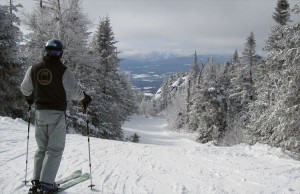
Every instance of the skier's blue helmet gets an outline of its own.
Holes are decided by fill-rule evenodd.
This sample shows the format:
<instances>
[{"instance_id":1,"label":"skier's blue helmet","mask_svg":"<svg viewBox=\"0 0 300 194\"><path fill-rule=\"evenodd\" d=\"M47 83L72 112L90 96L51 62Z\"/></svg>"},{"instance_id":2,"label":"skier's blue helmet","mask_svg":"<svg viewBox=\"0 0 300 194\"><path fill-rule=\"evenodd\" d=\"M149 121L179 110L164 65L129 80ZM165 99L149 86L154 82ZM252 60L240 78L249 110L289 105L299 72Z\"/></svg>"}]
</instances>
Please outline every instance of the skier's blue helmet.
<instances>
[{"instance_id":1,"label":"skier's blue helmet","mask_svg":"<svg viewBox=\"0 0 300 194\"><path fill-rule=\"evenodd\" d=\"M61 58L63 53L63 45L61 41L54 39L52 39L48 41L47 42L45 46L45 51L47 56L49 56L57 58Z\"/></svg>"}]
</instances>

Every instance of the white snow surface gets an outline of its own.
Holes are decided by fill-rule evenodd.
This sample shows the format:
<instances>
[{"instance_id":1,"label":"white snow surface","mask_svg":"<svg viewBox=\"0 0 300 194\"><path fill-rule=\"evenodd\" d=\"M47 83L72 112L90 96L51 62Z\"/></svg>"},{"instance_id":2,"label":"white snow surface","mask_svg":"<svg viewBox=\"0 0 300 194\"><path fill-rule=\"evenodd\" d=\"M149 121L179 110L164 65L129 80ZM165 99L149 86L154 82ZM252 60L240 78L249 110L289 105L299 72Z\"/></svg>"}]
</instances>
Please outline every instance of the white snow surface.
<instances>
[{"instance_id":1,"label":"white snow surface","mask_svg":"<svg viewBox=\"0 0 300 194\"><path fill-rule=\"evenodd\" d=\"M140 143L134 143L90 138L91 147L92 179L95 186L93 191L88 188L90 181L86 181L66 190L61 194L85 194L98 193L109 194L113 193L120 194L135 193L171 194L175 193L186 194L207 194L214 193L218 194L231 193L241 194L245 193L300 193L300 162L290 158L279 149L260 144L253 146L248 146L243 144L230 147L216 147L210 144L200 144L195 141L195 134L184 134L172 132L166 129L166 120L158 118L144 118L135 116L123 125L126 137L136 132L140 137ZM0 117L0 173L0 193L4 194L15 193L27 193L30 184L26 186L22 182L25 176L27 129L27 124L24 120ZM88 144L87 137L75 134L68 134L64 153L60 168L57 176L57 180L69 174L75 170L80 169L84 172L89 172L88 151ZM34 136L34 126L31 126L30 135L28 173L28 179L32 178L33 162L33 157L36 147Z\"/></svg>"}]
</instances>

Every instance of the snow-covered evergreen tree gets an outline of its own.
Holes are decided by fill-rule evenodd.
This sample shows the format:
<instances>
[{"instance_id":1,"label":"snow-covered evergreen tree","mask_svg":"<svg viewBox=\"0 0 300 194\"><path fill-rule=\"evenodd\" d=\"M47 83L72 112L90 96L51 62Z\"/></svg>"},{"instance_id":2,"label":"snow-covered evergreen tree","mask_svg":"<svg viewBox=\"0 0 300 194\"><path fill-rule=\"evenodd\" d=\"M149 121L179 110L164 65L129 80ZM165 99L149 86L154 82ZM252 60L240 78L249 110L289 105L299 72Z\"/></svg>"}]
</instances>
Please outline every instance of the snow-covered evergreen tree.
<instances>
[{"instance_id":1,"label":"snow-covered evergreen tree","mask_svg":"<svg viewBox=\"0 0 300 194\"><path fill-rule=\"evenodd\" d=\"M197 59L197 53L195 50L194 59L194 60L191 66L191 77L192 79L196 79L200 71L200 70Z\"/></svg>"},{"instance_id":2,"label":"snow-covered evergreen tree","mask_svg":"<svg viewBox=\"0 0 300 194\"><path fill-rule=\"evenodd\" d=\"M156 96L158 96L160 97L156 99L156 104L155 102L158 112L159 112L166 109L168 106L170 102L170 87L169 89L170 83L170 78L168 78L163 81L162 85L156 94Z\"/></svg>"},{"instance_id":3,"label":"snow-covered evergreen tree","mask_svg":"<svg viewBox=\"0 0 300 194\"><path fill-rule=\"evenodd\" d=\"M190 116L190 129L199 132L198 141L204 143L210 141L216 141L216 144L222 138L224 133L226 129L225 111L226 107L226 103L224 93L224 87L222 86L225 82L222 83L220 79L220 70L217 64L210 59L203 70L203 80L198 86L193 93L193 101L190 114L195 114L194 116Z\"/></svg>"},{"instance_id":4,"label":"snow-covered evergreen tree","mask_svg":"<svg viewBox=\"0 0 300 194\"><path fill-rule=\"evenodd\" d=\"M277 5L276 9L275 7L275 12L273 14L273 18L278 24L282 25L286 25L289 21L290 19L289 4L287 0L278 0Z\"/></svg>"},{"instance_id":5,"label":"snow-covered evergreen tree","mask_svg":"<svg viewBox=\"0 0 300 194\"><path fill-rule=\"evenodd\" d=\"M168 128L171 130L177 130L188 131L188 121L189 117L187 108L186 103L187 105L187 94L186 89L182 88L182 89L178 91L172 96L172 100L166 110L167 114L166 117L168 121ZM187 87L184 85L182 85L182 87Z\"/></svg>"},{"instance_id":6,"label":"snow-covered evergreen tree","mask_svg":"<svg viewBox=\"0 0 300 194\"><path fill-rule=\"evenodd\" d=\"M121 127L122 123L137 109L134 99L133 92L128 81L126 76L119 71L119 61L116 43L109 16L101 18L97 30L93 39L91 52L92 58L96 59L93 63L94 69L91 73L92 84L95 91L94 96L95 101L92 106L93 122L95 125L99 127L99 131L95 135L102 138L119 139L123 139L123 133Z\"/></svg>"},{"instance_id":7,"label":"snow-covered evergreen tree","mask_svg":"<svg viewBox=\"0 0 300 194\"><path fill-rule=\"evenodd\" d=\"M227 65L229 65L227 75L229 79L229 84L226 90L227 112L227 120L228 130L229 136L228 133L226 139L231 139L230 134L239 134L240 139L235 139L235 142L223 142L226 144L236 143L240 143L245 139L241 136L245 133L244 132L245 127L249 119L249 114L248 114L250 99L250 93L252 86L249 80L249 72L247 68L239 62L235 62L233 61ZM239 124L240 128L236 128L236 124Z\"/></svg>"},{"instance_id":8,"label":"snow-covered evergreen tree","mask_svg":"<svg viewBox=\"0 0 300 194\"><path fill-rule=\"evenodd\" d=\"M237 49L236 49L232 56L232 63L235 64L240 63L239 55Z\"/></svg>"},{"instance_id":9,"label":"snow-covered evergreen tree","mask_svg":"<svg viewBox=\"0 0 300 194\"><path fill-rule=\"evenodd\" d=\"M249 80L250 84L253 84L253 66L255 62L255 52L256 43L255 36L253 32L251 32L249 36L245 45L243 53L243 57L246 62L248 66L249 72ZM253 98L252 95L251 98Z\"/></svg>"},{"instance_id":10,"label":"snow-covered evergreen tree","mask_svg":"<svg viewBox=\"0 0 300 194\"><path fill-rule=\"evenodd\" d=\"M20 49L19 44L21 40L21 33L19 28L20 20L15 14L18 10L21 5L14 5L11 0L9 5L0 5L0 65L0 105L1 103L0 111L0 115L14 117L23 117L25 101L22 101L22 96L19 89L19 85L21 78L22 74L22 70L25 63L23 58L19 55Z\"/></svg>"},{"instance_id":11,"label":"snow-covered evergreen tree","mask_svg":"<svg viewBox=\"0 0 300 194\"><path fill-rule=\"evenodd\" d=\"M279 39L274 47L267 42L269 53L265 63L268 65L265 81L261 82L259 86L261 89L258 93L258 101L253 104L251 115L251 125L249 125L250 139L252 143L259 142L267 143L274 146L279 146L283 148L300 153L300 138L299 125L300 127L299 113L300 101L299 103L300 89L299 71L300 57L300 44L299 40L300 24L298 20L295 24L289 25L287 24L281 28L284 35ZM293 11L298 15L300 8L296 6ZM269 88L269 90L264 90L264 88ZM278 32L272 31L274 33Z\"/></svg>"},{"instance_id":12,"label":"snow-covered evergreen tree","mask_svg":"<svg viewBox=\"0 0 300 194\"><path fill-rule=\"evenodd\" d=\"M280 50L284 49L284 46L286 45L282 44L283 37L285 36L285 35L283 31L284 26L287 25L288 22L290 22L290 15L289 4L287 0L278 0L277 5L273 14L273 19L277 22L275 23L279 24L271 28L271 32L269 37L266 43L265 50L269 51ZM281 61L276 61L276 65L282 65L283 62Z\"/></svg>"}]
</instances>

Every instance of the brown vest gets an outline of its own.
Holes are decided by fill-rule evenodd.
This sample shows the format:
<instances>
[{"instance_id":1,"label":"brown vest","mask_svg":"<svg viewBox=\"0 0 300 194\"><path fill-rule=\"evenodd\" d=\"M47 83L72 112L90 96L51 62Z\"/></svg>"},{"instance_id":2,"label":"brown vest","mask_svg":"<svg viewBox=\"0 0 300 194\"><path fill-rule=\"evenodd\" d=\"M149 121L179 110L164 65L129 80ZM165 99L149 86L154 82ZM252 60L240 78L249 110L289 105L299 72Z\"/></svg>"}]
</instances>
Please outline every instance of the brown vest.
<instances>
[{"instance_id":1,"label":"brown vest","mask_svg":"<svg viewBox=\"0 0 300 194\"><path fill-rule=\"evenodd\" d=\"M37 110L58 110L65 111L67 106L66 98L66 94L65 90L63 86L62 79L66 68L59 59L48 57L44 57L43 61L36 64L32 66L31 73L31 77L33 85L34 90L33 92L35 101L35 105Z\"/></svg>"}]
</instances>

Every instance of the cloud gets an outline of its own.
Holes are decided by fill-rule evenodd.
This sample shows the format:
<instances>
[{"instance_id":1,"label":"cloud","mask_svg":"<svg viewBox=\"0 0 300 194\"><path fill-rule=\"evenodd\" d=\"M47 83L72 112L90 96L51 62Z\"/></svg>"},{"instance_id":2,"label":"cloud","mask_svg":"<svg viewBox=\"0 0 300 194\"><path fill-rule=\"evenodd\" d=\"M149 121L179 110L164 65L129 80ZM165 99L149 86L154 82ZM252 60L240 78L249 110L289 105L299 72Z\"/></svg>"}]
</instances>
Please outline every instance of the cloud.
<instances>
[{"instance_id":1,"label":"cloud","mask_svg":"<svg viewBox=\"0 0 300 194\"><path fill-rule=\"evenodd\" d=\"M275 24L272 18L272 16L278 0L82 0L83 10L91 19L95 23L95 28L99 21L99 17L104 17L108 15L111 19L111 23L116 38L119 42L117 45L123 56L137 54L139 53L144 54L154 52L160 52L173 53L181 55L191 54L196 50L201 54L232 54L236 48L241 52L248 36L252 30L256 36L257 44L257 52L261 53L269 32L269 28ZM291 7L296 4L297 0L289 0ZM33 0L22 0L22 4L28 3Z\"/></svg>"},{"instance_id":2,"label":"cloud","mask_svg":"<svg viewBox=\"0 0 300 194\"><path fill-rule=\"evenodd\" d=\"M132 1L113 1L115 4L104 1L102 8L99 12L106 12L111 17L111 21L116 37L120 42L119 44L120 50L129 50L139 52L163 51L176 52L182 52L182 54L192 53L196 49L209 53L231 53L237 48L243 47L244 42L252 30L258 38L259 50L263 47L267 35L268 27L272 26L272 13L275 3L271 6L270 0L266 1L240 1L234 0L220 1L214 0L208 1L194 0L180 1L182 0L168 1Z\"/></svg>"}]
</instances>

